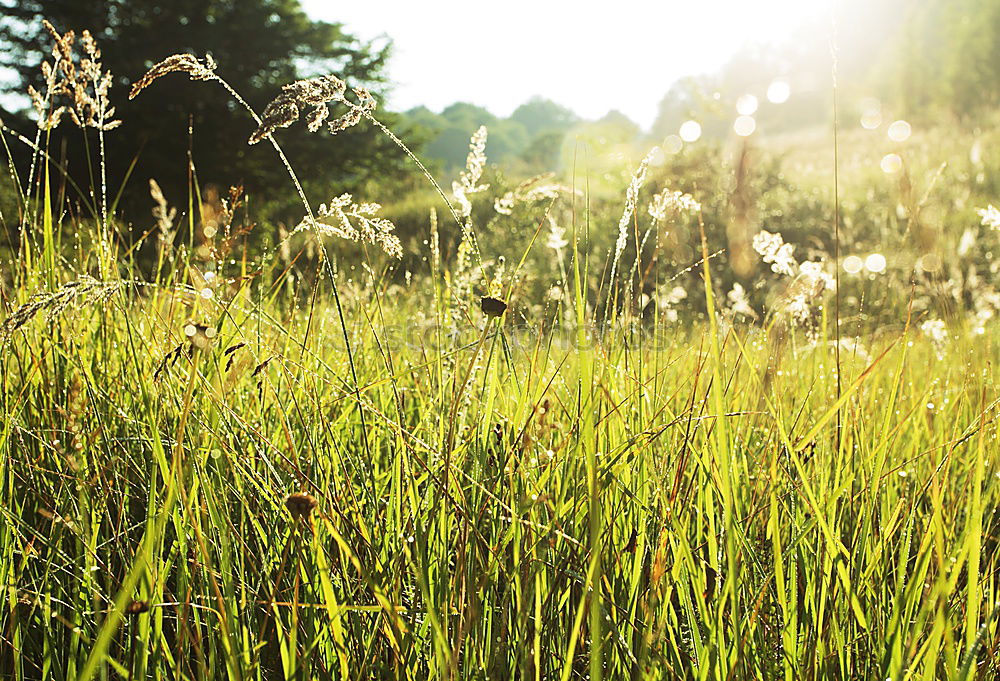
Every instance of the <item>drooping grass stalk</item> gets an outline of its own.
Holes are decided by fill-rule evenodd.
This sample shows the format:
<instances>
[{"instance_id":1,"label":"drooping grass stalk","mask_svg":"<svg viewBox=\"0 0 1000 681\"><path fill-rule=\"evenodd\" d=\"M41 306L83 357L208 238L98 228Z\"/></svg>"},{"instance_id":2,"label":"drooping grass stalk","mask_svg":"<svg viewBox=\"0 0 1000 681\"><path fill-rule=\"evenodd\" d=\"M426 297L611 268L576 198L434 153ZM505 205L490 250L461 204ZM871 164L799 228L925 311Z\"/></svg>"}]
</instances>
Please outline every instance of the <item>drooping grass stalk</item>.
<instances>
[{"instance_id":1,"label":"drooping grass stalk","mask_svg":"<svg viewBox=\"0 0 1000 681\"><path fill-rule=\"evenodd\" d=\"M421 161L409 148L403 141L368 111L363 111L363 116L372 123L407 155L414 163L423 175L430 183L436 192L445 203L451 214L466 238L470 240L480 265L482 265L482 259L477 240L468 220L463 219L454 205L445 193L437 181Z\"/></svg>"},{"instance_id":2,"label":"drooping grass stalk","mask_svg":"<svg viewBox=\"0 0 1000 681\"><path fill-rule=\"evenodd\" d=\"M317 239L322 253L323 265L329 278L349 364L357 402L357 410L360 421L360 431L365 451L369 451L366 419L354 356L336 278L326 246L321 239ZM268 134L267 138L279 157L295 188L310 221L315 221L315 216L301 184L291 164L272 134ZM253 109L229 83L212 71L211 78L222 86L237 103L241 105L258 125L262 125L261 119ZM275 248L268 257L273 257Z\"/></svg>"}]
</instances>

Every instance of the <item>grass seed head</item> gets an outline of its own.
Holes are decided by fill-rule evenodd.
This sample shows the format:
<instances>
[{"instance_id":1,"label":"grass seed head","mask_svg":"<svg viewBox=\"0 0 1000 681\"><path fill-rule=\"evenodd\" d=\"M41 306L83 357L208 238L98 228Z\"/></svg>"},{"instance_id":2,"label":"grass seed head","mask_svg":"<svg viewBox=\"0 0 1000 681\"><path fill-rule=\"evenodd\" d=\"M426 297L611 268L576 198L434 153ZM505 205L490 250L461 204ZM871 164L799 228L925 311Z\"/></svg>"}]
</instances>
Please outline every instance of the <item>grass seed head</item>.
<instances>
[{"instance_id":1,"label":"grass seed head","mask_svg":"<svg viewBox=\"0 0 1000 681\"><path fill-rule=\"evenodd\" d=\"M64 113L68 115L79 128L92 127L105 132L120 126L121 121L114 119L115 109L110 103L109 92L114 81L111 72L105 70L101 61L101 52L90 31L84 30L81 36L80 45L83 54L77 59L74 49L75 36L72 30L60 35L50 22L42 21L54 44L51 53L54 63L42 62L42 74L46 83L44 95L29 85L28 93L38 117L37 125L40 129L51 130L58 127ZM56 98L61 98L62 104L56 104Z\"/></svg>"},{"instance_id":2,"label":"grass seed head","mask_svg":"<svg viewBox=\"0 0 1000 681\"><path fill-rule=\"evenodd\" d=\"M133 85L129 94L129 100L133 99L158 78L173 72L186 72L192 80L210 80L216 78L215 69L217 65L211 56L206 57L204 64L191 54L174 54L156 64Z\"/></svg>"},{"instance_id":3,"label":"grass seed head","mask_svg":"<svg viewBox=\"0 0 1000 681\"><path fill-rule=\"evenodd\" d=\"M248 143L252 145L262 140L279 128L288 127L297 120L304 109L313 108L305 115L310 132L317 131L329 115L328 104L332 101L346 102L344 95L346 83L332 74L310 79L302 80L283 86L279 95L267 105L261 117L261 121L256 131L250 136Z\"/></svg>"},{"instance_id":4,"label":"grass seed head","mask_svg":"<svg viewBox=\"0 0 1000 681\"><path fill-rule=\"evenodd\" d=\"M133 616L148 612L151 606L150 606L149 602L142 600L132 600L124 607L124 614Z\"/></svg>"},{"instance_id":5,"label":"grass seed head","mask_svg":"<svg viewBox=\"0 0 1000 681\"><path fill-rule=\"evenodd\" d=\"M77 279L66 283L54 291L33 294L29 299L6 318L0 325L0 339L11 335L30 321L39 313L44 312L46 321L53 322L68 309L77 309L86 305L103 305L117 292L125 286L125 282L118 281L104 282L84 274Z\"/></svg>"},{"instance_id":6,"label":"grass seed head","mask_svg":"<svg viewBox=\"0 0 1000 681\"><path fill-rule=\"evenodd\" d=\"M288 510L294 519L307 519L317 504L315 498L305 493L291 493L285 500L285 505Z\"/></svg>"},{"instance_id":7,"label":"grass seed head","mask_svg":"<svg viewBox=\"0 0 1000 681\"><path fill-rule=\"evenodd\" d=\"M329 131L334 134L358 124L363 116L368 115L376 109L376 100L366 88L355 88L354 92L358 100L358 104L353 104L345 99L341 100L350 107L349 111L328 124ZM309 120L310 132L317 131L325 115L318 121Z\"/></svg>"},{"instance_id":8,"label":"grass seed head","mask_svg":"<svg viewBox=\"0 0 1000 681\"><path fill-rule=\"evenodd\" d=\"M332 199L328 203L320 205L314 216L305 216L296 228L295 232L306 230L323 235L330 235L356 242L364 242L379 246L390 256L396 258L402 258L402 243L394 232L396 226L388 219L378 216L381 206L374 202L355 203L351 194L346 193Z\"/></svg>"}]
</instances>

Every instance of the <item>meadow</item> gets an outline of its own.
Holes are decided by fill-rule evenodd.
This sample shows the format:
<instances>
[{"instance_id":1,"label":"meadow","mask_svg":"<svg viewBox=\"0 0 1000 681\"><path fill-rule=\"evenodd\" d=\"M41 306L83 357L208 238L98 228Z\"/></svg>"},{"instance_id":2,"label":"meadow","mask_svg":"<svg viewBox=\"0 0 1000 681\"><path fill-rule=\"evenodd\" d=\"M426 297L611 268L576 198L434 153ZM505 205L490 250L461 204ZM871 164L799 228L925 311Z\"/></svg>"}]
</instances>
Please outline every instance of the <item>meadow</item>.
<instances>
[{"instance_id":1,"label":"meadow","mask_svg":"<svg viewBox=\"0 0 1000 681\"><path fill-rule=\"evenodd\" d=\"M138 240L127 240L99 161L117 120L95 46L83 37L84 67L66 34L55 34L50 93L36 93L44 124L34 140L3 129L4 144L32 149L30 167L10 169L18 215L6 215L8 258L0 275L0 414L0 676L13 679L175 678L182 679L997 679L1000 495L994 245L1000 214L988 204L1000 159L989 139L930 131L901 146L873 150L867 138L794 142L780 171L751 147L643 153L611 168L583 155L565 176L507 180L485 158L486 128L472 135L467 166L447 191L427 174L434 202L421 237L401 239L388 215L413 209L405 199L383 208L358 195L310 202L288 164L289 192L302 195L303 219L255 246L252 209L239 189L211 199L194 186L180 211L150 182L153 221ZM293 125L333 131L380 123L373 98L332 76L290 84L268 109L255 114L234 91L235 112L282 164L281 128ZM96 164L79 213L53 187L64 183L44 139L62 115L87 129ZM188 78L221 88L227 65L176 54L137 80L131 96L155 97L158 78ZM808 167L837 150L845 167L837 179ZM319 133L317 145L337 145L337 134Z\"/></svg>"}]
</instances>

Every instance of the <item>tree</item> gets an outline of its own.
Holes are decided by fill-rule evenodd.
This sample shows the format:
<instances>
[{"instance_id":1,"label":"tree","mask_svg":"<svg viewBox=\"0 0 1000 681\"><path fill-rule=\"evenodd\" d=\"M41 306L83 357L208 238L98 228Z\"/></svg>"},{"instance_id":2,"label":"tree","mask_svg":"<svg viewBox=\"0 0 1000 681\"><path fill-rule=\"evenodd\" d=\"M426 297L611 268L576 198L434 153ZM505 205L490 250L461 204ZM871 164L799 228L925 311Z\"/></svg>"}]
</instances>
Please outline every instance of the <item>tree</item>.
<instances>
[{"instance_id":1,"label":"tree","mask_svg":"<svg viewBox=\"0 0 1000 681\"><path fill-rule=\"evenodd\" d=\"M188 187L189 120L191 133L190 145L200 183L243 184L259 205L263 198L287 209L284 214L291 219L295 197L284 170L267 144L248 146L246 141L256 125L216 83L191 82L181 74L162 78L134 101L127 101L128 87L153 64L171 54L188 52L200 57L211 55L219 65L217 71L259 112L290 81L332 72L352 86L367 86L381 100L389 46L360 41L337 24L310 20L295 0L0 0L0 65L15 72L17 81L0 92L23 94L28 85L45 90L39 64L52 47L40 20L47 19L60 31L89 29L102 51L104 65L114 76L111 98L123 125L108 134L107 156L110 191L117 191L133 159L138 158L133 178L142 184L154 176L171 202L185 203ZM318 202L375 181L386 182L405 174L403 157L392 143L371 126L361 124L331 139L326 132L311 134L300 124L275 134L310 193ZM69 172L79 175L90 164L79 129L64 124L53 132L50 149L60 149L65 140ZM145 217L150 202L143 191L123 192L127 215ZM32 122L24 111L17 113L17 126L27 132Z\"/></svg>"},{"instance_id":2,"label":"tree","mask_svg":"<svg viewBox=\"0 0 1000 681\"><path fill-rule=\"evenodd\" d=\"M528 146L521 154L522 159L529 167L542 171L553 171L559 169L561 162L561 153L566 135L564 131L549 129L535 134Z\"/></svg>"},{"instance_id":3,"label":"tree","mask_svg":"<svg viewBox=\"0 0 1000 681\"><path fill-rule=\"evenodd\" d=\"M944 56L945 76L947 84L947 104L959 119L969 119L972 114L981 114L983 109L995 109L1000 95L1000 13L1000 7L995 0L965 0L947 4L948 18L948 30L946 42L949 48Z\"/></svg>"},{"instance_id":4,"label":"tree","mask_svg":"<svg viewBox=\"0 0 1000 681\"><path fill-rule=\"evenodd\" d=\"M679 80L672 85L662 99L659 105L658 115L652 126L652 135L654 139L661 140L668 135L677 133L679 126L685 121L693 117L703 119L707 102L710 98L706 93L711 91L716 83L706 83L707 77L686 77Z\"/></svg>"},{"instance_id":5,"label":"tree","mask_svg":"<svg viewBox=\"0 0 1000 681\"><path fill-rule=\"evenodd\" d=\"M407 129L416 131L430 139L425 148L428 158L438 160L445 171L452 174L464 167L468 153L470 136L483 124L488 127L488 139L486 153L491 162L505 162L514 159L528 146L529 139L523 125L509 118L498 118L483 107L464 102L455 102L444 109L440 114L436 114L424 107L417 107L406 112L404 118Z\"/></svg>"},{"instance_id":6,"label":"tree","mask_svg":"<svg viewBox=\"0 0 1000 681\"><path fill-rule=\"evenodd\" d=\"M550 100L539 97L534 97L527 102L518 106L511 115L509 119L523 125L529 136L533 138L541 133L549 133L554 131L565 132L579 122L579 118L570 110Z\"/></svg>"}]
</instances>

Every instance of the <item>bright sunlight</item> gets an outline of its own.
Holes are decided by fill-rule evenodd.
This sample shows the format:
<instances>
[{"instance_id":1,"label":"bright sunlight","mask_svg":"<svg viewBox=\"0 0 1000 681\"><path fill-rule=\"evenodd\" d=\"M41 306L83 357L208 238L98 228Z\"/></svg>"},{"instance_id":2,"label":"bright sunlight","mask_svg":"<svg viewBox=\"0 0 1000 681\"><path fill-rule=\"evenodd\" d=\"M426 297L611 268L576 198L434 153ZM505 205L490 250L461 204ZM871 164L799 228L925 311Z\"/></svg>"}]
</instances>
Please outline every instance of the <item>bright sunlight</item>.
<instances>
[{"instance_id":1,"label":"bright sunlight","mask_svg":"<svg viewBox=\"0 0 1000 681\"><path fill-rule=\"evenodd\" d=\"M0 0L0 679L18 681L206 680L247 681L907 681L1000 680L1000 0L697 1L334 3L315 0Z\"/></svg>"}]
</instances>

